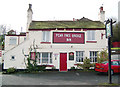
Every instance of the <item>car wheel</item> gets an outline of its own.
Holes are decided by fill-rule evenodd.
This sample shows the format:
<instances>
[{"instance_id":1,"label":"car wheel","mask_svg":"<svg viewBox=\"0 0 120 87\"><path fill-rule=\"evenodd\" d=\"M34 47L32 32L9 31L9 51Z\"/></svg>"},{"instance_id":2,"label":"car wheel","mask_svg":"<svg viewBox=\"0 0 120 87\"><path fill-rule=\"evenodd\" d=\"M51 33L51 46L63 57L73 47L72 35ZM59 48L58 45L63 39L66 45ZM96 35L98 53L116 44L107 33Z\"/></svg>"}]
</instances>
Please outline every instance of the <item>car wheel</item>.
<instances>
[{"instance_id":1,"label":"car wheel","mask_svg":"<svg viewBox=\"0 0 120 87\"><path fill-rule=\"evenodd\" d=\"M113 69L112 71L111 69L111 75L115 74L114 73Z\"/></svg>"}]
</instances>

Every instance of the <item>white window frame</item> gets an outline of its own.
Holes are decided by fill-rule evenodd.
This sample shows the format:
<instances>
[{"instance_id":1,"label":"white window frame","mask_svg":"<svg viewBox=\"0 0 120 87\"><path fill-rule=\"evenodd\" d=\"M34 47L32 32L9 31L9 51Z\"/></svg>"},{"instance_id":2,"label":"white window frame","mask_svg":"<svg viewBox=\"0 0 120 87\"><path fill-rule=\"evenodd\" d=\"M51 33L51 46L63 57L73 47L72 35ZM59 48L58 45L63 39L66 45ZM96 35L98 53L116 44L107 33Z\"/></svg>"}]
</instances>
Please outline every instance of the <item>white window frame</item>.
<instances>
[{"instance_id":1,"label":"white window frame","mask_svg":"<svg viewBox=\"0 0 120 87\"><path fill-rule=\"evenodd\" d=\"M93 30L88 30L87 33L87 40L90 41L95 41L95 31Z\"/></svg>"},{"instance_id":2,"label":"white window frame","mask_svg":"<svg viewBox=\"0 0 120 87\"><path fill-rule=\"evenodd\" d=\"M50 42L50 31L42 31L42 42Z\"/></svg>"},{"instance_id":3,"label":"white window frame","mask_svg":"<svg viewBox=\"0 0 120 87\"><path fill-rule=\"evenodd\" d=\"M90 53L90 62L94 62L93 63L97 62L97 55L98 51L92 51L88 52Z\"/></svg>"},{"instance_id":4,"label":"white window frame","mask_svg":"<svg viewBox=\"0 0 120 87\"><path fill-rule=\"evenodd\" d=\"M10 37L9 40L9 44L12 45L16 45L17 43L17 37Z\"/></svg>"},{"instance_id":5,"label":"white window frame","mask_svg":"<svg viewBox=\"0 0 120 87\"><path fill-rule=\"evenodd\" d=\"M42 64L52 64L52 52L39 52L41 53L37 53L37 63L41 65ZM43 58L42 54L43 56L43 53L47 53L48 55L47 54L48 57L47 58ZM47 62L43 62L43 59L47 59L48 61Z\"/></svg>"},{"instance_id":6,"label":"white window frame","mask_svg":"<svg viewBox=\"0 0 120 87\"><path fill-rule=\"evenodd\" d=\"M76 51L76 62L82 62L84 61L84 51ZM78 61L78 60L79 60L80 61Z\"/></svg>"}]
</instances>

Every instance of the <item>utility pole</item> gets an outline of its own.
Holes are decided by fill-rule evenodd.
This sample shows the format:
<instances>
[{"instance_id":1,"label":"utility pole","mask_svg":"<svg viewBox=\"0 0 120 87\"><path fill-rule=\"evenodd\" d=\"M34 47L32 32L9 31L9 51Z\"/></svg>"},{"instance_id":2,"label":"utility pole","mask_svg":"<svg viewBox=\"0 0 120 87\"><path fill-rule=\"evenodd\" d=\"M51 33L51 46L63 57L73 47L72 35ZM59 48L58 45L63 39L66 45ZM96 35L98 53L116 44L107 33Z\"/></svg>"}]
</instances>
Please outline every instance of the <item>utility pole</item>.
<instances>
[{"instance_id":1,"label":"utility pole","mask_svg":"<svg viewBox=\"0 0 120 87\"><path fill-rule=\"evenodd\" d=\"M108 58L109 62L108 60L109 66L108 69L109 67L108 72L108 76L109 84L112 84L112 80L111 71L111 37L108 37L108 52L109 56L108 54L109 60Z\"/></svg>"},{"instance_id":2,"label":"utility pole","mask_svg":"<svg viewBox=\"0 0 120 87\"><path fill-rule=\"evenodd\" d=\"M109 84L112 84L112 80L111 71L111 37L113 36L112 29L112 24L116 22L116 21L113 22L112 18L110 21L109 18L106 22L105 20L106 24L105 23L106 31L106 38L108 38L108 53L109 57L108 55L109 59L108 57L109 62L107 63L109 63L108 70L108 78Z\"/></svg>"}]
</instances>

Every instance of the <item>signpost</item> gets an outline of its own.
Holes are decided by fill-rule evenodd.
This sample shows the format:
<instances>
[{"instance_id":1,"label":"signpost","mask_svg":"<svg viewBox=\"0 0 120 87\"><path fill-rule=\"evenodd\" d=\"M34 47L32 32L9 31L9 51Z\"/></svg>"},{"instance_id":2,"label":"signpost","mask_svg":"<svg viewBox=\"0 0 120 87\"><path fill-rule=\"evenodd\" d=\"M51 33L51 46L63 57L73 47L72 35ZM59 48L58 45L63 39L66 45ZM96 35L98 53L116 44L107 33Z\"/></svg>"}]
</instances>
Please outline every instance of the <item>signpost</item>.
<instances>
[{"instance_id":1,"label":"signpost","mask_svg":"<svg viewBox=\"0 0 120 87\"><path fill-rule=\"evenodd\" d=\"M109 61L109 67L107 68L109 68L108 72L108 76L109 84L112 84L112 80L111 71L111 37L113 36L112 29L112 24L114 23L116 23L111 20L113 19L109 20L109 18L106 22L105 26L106 28L106 38L108 38L108 47Z\"/></svg>"}]
</instances>

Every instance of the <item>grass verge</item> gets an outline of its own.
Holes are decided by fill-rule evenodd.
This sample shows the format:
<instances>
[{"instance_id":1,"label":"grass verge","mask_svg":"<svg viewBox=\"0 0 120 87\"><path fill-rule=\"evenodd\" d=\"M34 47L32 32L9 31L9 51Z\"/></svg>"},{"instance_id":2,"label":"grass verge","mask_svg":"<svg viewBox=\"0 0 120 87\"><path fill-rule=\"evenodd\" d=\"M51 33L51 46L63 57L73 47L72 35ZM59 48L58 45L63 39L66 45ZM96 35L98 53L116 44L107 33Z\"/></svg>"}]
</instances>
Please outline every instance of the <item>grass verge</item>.
<instances>
[{"instance_id":1,"label":"grass verge","mask_svg":"<svg viewBox=\"0 0 120 87\"><path fill-rule=\"evenodd\" d=\"M98 85L109 86L120 86L120 84L116 83L110 83L112 84L106 83L101 83Z\"/></svg>"}]
</instances>

